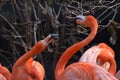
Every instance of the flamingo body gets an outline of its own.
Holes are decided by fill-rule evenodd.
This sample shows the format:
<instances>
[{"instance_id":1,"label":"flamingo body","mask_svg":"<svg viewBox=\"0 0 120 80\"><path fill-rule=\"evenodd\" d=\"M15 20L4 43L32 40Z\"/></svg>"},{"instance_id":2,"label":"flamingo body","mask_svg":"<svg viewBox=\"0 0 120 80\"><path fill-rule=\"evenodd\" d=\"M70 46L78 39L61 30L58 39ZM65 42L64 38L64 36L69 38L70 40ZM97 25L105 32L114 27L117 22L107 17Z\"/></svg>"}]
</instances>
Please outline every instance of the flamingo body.
<instances>
[{"instance_id":1,"label":"flamingo body","mask_svg":"<svg viewBox=\"0 0 120 80\"><path fill-rule=\"evenodd\" d=\"M35 61L31 58L31 62L30 59L26 64L25 66L27 67L25 67L27 72L28 72L28 74L32 76L33 79L37 77L39 78L36 80L43 80L43 78L45 78L40 76L45 76L45 72L43 67L39 62ZM31 64L31 66L28 65Z\"/></svg>"},{"instance_id":2,"label":"flamingo body","mask_svg":"<svg viewBox=\"0 0 120 80\"><path fill-rule=\"evenodd\" d=\"M57 80L63 80L61 79L68 80L117 80L113 75L109 74L110 73L106 71L106 70L99 66L92 63L82 62L80 63L74 63L67 67L64 72L62 76L60 77L62 78Z\"/></svg>"},{"instance_id":3,"label":"flamingo body","mask_svg":"<svg viewBox=\"0 0 120 80\"><path fill-rule=\"evenodd\" d=\"M116 62L114 58L115 56L114 52L108 45L104 43L101 43L96 46L94 46L87 50L81 57L79 61L82 62L89 62L97 64L101 66L105 69L109 71L110 73L114 75L116 72Z\"/></svg>"},{"instance_id":4,"label":"flamingo body","mask_svg":"<svg viewBox=\"0 0 120 80\"><path fill-rule=\"evenodd\" d=\"M18 67L13 69L12 75L13 75L11 79L12 80L43 80L44 78L45 72L43 66L38 62L33 60L33 58L30 58L25 64L25 65Z\"/></svg>"}]
</instances>

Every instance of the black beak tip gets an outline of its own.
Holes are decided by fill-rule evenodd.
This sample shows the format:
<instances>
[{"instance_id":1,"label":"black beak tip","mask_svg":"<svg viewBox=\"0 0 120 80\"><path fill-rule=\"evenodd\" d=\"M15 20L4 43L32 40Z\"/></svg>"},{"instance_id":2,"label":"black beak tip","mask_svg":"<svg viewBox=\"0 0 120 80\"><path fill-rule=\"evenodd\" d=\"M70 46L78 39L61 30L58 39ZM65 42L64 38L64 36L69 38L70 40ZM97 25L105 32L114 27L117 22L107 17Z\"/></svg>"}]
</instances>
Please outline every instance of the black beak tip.
<instances>
[{"instance_id":1,"label":"black beak tip","mask_svg":"<svg viewBox=\"0 0 120 80\"><path fill-rule=\"evenodd\" d=\"M59 38L59 34L55 34L53 33L51 34L50 34L52 38L57 39Z\"/></svg>"}]
</instances>

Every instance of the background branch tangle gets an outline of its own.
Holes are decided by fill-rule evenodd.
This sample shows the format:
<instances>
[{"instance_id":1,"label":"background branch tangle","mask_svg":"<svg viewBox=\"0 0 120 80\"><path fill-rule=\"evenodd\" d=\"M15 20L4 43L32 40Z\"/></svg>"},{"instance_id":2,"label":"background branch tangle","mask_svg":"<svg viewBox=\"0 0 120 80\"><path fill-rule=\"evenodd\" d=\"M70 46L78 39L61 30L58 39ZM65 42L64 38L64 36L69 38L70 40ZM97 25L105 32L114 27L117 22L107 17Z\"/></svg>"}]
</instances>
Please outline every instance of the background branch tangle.
<instances>
[{"instance_id":1,"label":"background branch tangle","mask_svg":"<svg viewBox=\"0 0 120 80\"><path fill-rule=\"evenodd\" d=\"M87 0L80 0L82 1L76 0L1 0L0 3L0 36L1 42L3 45L1 43L0 49L0 60L2 64L6 66L11 70L12 66L17 59L25 52L29 50L37 41L44 38L50 33L57 33L61 36L58 37L60 37L58 41L51 45L46 49L45 54L39 55L35 58L43 64L46 70L46 72L49 72L48 67L51 66L53 74L49 73L46 73L46 75L45 80L48 80L49 77L52 77L49 79L53 80L54 76L54 69L57 61L61 54L67 47L80 40L82 40L89 34L90 30L87 29L82 27L82 25L75 25L79 27L75 27L74 22L69 18L79 15L83 14L86 15L90 14L94 16L98 19L99 25L99 29L98 33L102 32L103 30L108 29L108 32L110 32L111 36L109 40L112 45L116 45L117 40L117 35L116 31L120 28L119 20L117 18L119 13L118 12L120 9L120 1L118 0L91 0L93 1ZM73 59L78 60L80 56L81 55L75 55L74 54ZM7 57L9 53L9 58L7 58ZM48 54L48 53L52 53L53 54ZM83 50L79 51L82 52L82 51ZM73 62L72 59L71 62ZM92 43L95 44L97 43Z\"/></svg>"}]
</instances>

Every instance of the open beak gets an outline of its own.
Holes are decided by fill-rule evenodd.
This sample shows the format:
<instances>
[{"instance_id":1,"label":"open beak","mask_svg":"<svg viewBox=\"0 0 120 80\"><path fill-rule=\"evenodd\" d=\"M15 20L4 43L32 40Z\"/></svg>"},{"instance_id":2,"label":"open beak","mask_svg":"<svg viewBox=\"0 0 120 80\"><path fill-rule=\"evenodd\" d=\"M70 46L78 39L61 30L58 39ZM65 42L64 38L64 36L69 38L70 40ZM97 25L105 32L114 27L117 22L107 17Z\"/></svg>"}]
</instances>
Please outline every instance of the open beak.
<instances>
[{"instance_id":1,"label":"open beak","mask_svg":"<svg viewBox=\"0 0 120 80\"><path fill-rule=\"evenodd\" d=\"M59 36L58 34L50 34L44 39L45 43L46 41L48 45L49 44L53 42L60 37Z\"/></svg>"}]
</instances>

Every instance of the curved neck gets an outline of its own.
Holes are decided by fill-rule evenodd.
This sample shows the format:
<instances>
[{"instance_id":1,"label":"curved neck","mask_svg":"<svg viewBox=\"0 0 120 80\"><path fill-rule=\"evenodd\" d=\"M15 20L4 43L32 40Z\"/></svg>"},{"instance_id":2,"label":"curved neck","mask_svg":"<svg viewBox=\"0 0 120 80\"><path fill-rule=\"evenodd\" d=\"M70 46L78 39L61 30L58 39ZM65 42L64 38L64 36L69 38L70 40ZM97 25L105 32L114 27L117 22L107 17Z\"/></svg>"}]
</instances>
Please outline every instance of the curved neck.
<instances>
[{"instance_id":1,"label":"curved neck","mask_svg":"<svg viewBox=\"0 0 120 80\"><path fill-rule=\"evenodd\" d=\"M114 59L112 58L111 57L108 61L110 62L110 66L109 71L112 75L115 75L116 71L116 63Z\"/></svg>"},{"instance_id":2,"label":"curved neck","mask_svg":"<svg viewBox=\"0 0 120 80\"><path fill-rule=\"evenodd\" d=\"M43 51L46 47L47 46L43 45L41 41L38 42L33 46L31 50L27 52L22 56L18 59L14 66L15 67L17 67L18 65L18 67L25 64L30 58ZM13 67L13 69L14 69L14 68Z\"/></svg>"},{"instance_id":3,"label":"curved neck","mask_svg":"<svg viewBox=\"0 0 120 80\"><path fill-rule=\"evenodd\" d=\"M56 80L59 80L60 77L63 73L66 65L68 61L72 56L73 55L77 52L82 48L92 41L94 38L97 32L98 27L97 23L96 25L92 25L91 30L91 32L88 37L84 39L84 40L77 43L69 47L63 54L60 58L56 66L55 72L55 76Z\"/></svg>"}]
</instances>

